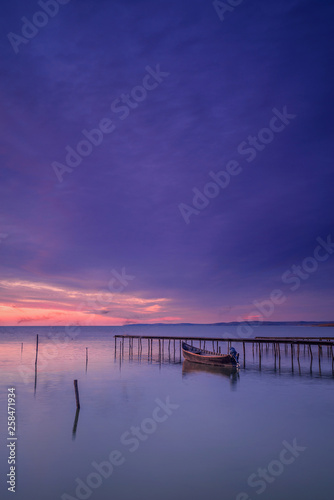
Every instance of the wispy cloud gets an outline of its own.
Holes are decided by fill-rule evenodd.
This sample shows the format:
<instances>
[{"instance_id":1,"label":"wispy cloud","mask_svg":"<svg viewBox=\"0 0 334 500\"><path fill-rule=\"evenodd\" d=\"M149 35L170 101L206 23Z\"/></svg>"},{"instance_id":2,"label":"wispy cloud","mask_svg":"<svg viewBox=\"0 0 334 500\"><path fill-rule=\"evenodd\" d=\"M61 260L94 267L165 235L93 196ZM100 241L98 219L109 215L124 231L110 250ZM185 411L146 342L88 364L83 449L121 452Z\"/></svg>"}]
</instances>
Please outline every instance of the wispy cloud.
<instances>
[{"instance_id":1,"label":"wispy cloud","mask_svg":"<svg viewBox=\"0 0 334 500\"><path fill-rule=\"evenodd\" d=\"M136 295L123 293L112 293L108 291L84 290L77 290L44 283L19 280L0 280L0 289L6 298L0 305L1 317L2 324L8 324L8 319L18 324L37 323L55 321L58 325L60 322L69 323L69 317L75 316L77 321L87 322L86 315L90 316L93 323L99 315L107 319L109 324L114 322L121 323L130 317L134 317L138 321L151 321L168 310L169 298L143 298ZM36 310L47 312L49 314L36 314Z\"/></svg>"}]
</instances>

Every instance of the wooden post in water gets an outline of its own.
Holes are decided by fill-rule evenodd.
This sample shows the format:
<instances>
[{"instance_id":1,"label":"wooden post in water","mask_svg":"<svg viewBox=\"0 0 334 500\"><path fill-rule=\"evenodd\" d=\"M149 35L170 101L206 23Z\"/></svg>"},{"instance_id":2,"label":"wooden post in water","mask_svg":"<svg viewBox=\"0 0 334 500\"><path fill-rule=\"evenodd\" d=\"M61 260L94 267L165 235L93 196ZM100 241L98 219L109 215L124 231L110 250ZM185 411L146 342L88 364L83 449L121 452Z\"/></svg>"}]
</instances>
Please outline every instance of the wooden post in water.
<instances>
[{"instance_id":1,"label":"wooden post in water","mask_svg":"<svg viewBox=\"0 0 334 500\"><path fill-rule=\"evenodd\" d=\"M88 349L86 346L86 370L87 372L88 362Z\"/></svg>"},{"instance_id":2,"label":"wooden post in water","mask_svg":"<svg viewBox=\"0 0 334 500\"><path fill-rule=\"evenodd\" d=\"M79 390L78 392L78 381L76 380L74 380L74 386L76 402L77 409L80 409Z\"/></svg>"},{"instance_id":3,"label":"wooden post in water","mask_svg":"<svg viewBox=\"0 0 334 500\"><path fill-rule=\"evenodd\" d=\"M322 346L318 345L318 355L319 369L319 373L321 376L321 347Z\"/></svg>"},{"instance_id":4,"label":"wooden post in water","mask_svg":"<svg viewBox=\"0 0 334 500\"><path fill-rule=\"evenodd\" d=\"M259 344L259 367L261 371L261 353L260 342Z\"/></svg>"},{"instance_id":5,"label":"wooden post in water","mask_svg":"<svg viewBox=\"0 0 334 500\"><path fill-rule=\"evenodd\" d=\"M246 362L245 347L245 342L243 342L243 355L244 363L244 367L246 366Z\"/></svg>"},{"instance_id":6,"label":"wooden post in water","mask_svg":"<svg viewBox=\"0 0 334 500\"><path fill-rule=\"evenodd\" d=\"M35 363L35 367L37 366L38 358L38 351L39 341L39 337L37 333L36 338L36 354Z\"/></svg>"},{"instance_id":7,"label":"wooden post in water","mask_svg":"<svg viewBox=\"0 0 334 500\"><path fill-rule=\"evenodd\" d=\"M36 394L37 382L37 370L38 364L37 366L38 360L38 355L39 337L37 333L36 338L36 350L35 367L35 373L34 390L34 394Z\"/></svg>"},{"instance_id":8,"label":"wooden post in water","mask_svg":"<svg viewBox=\"0 0 334 500\"><path fill-rule=\"evenodd\" d=\"M293 344L291 344L291 357L292 369L292 373L294 370L294 353Z\"/></svg>"},{"instance_id":9,"label":"wooden post in water","mask_svg":"<svg viewBox=\"0 0 334 500\"><path fill-rule=\"evenodd\" d=\"M312 372L312 367L313 359L313 355L310 343L309 346L309 351L311 356L310 369L311 374Z\"/></svg>"}]
</instances>

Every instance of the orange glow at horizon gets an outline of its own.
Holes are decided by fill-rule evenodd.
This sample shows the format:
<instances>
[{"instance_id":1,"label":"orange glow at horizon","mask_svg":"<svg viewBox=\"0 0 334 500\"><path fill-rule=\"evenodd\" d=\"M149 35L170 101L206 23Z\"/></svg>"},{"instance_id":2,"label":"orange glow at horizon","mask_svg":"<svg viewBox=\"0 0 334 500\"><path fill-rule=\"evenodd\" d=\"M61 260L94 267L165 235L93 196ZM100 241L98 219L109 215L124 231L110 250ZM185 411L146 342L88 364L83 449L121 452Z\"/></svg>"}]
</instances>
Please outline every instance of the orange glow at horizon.
<instances>
[{"instance_id":1,"label":"orange glow at horizon","mask_svg":"<svg viewBox=\"0 0 334 500\"><path fill-rule=\"evenodd\" d=\"M180 317L170 313L166 307L170 299L164 298L145 299L140 296L123 292L117 293L112 293L107 290L99 291L87 290L87 291L64 288L43 283L38 283L18 280L12 281L3 279L0 283L0 288L6 298L0 302L0 326L44 326L77 324L83 326L123 325L129 323L147 323L180 321Z\"/></svg>"}]
</instances>

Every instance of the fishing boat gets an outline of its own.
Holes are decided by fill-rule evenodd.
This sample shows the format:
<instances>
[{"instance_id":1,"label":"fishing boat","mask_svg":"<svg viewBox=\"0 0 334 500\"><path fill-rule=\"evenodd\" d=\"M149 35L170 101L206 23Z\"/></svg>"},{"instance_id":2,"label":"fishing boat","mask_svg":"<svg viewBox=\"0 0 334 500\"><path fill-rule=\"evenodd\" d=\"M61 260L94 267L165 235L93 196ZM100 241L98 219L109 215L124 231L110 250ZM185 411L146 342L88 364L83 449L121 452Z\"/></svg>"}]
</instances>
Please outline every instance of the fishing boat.
<instances>
[{"instance_id":1,"label":"fishing boat","mask_svg":"<svg viewBox=\"0 0 334 500\"><path fill-rule=\"evenodd\" d=\"M238 358L239 360L239 355L233 347L230 348L230 354L219 354L192 346L182 341L182 352L185 359L192 362L197 363L210 365L221 366L234 366L238 367L239 365Z\"/></svg>"}]
</instances>

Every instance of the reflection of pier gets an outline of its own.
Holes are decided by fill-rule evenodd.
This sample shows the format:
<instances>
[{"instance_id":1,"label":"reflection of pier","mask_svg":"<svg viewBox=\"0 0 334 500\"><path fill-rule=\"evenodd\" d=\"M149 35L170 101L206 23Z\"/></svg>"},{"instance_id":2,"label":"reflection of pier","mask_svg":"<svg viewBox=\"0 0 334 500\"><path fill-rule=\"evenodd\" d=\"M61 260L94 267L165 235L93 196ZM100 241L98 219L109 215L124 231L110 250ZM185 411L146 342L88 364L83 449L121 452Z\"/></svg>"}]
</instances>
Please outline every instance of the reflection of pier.
<instances>
[{"instance_id":1,"label":"reflection of pier","mask_svg":"<svg viewBox=\"0 0 334 500\"><path fill-rule=\"evenodd\" d=\"M296 369L301 374L301 362L306 362L311 374L313 370L314 359L317 358L317 370L321 376L324 361L330 368L334 377L334 359L333 355L334 337L316 337L282 337L228 338L217 338L209 337L205 338L193 337L170 337L127 335L115 335L115 358L119 352L120 360L124 359L125 351L131 360L135 355L139 359L145 356L148 361L182 363L181 343L183 341L204 349L209 349L215 353L228 352L232 344L240 353L240 364L244 369L251 358L251 364L256 363L260 370L267 359L273 360L274 368L280 370L287 367L287 360L292 373Z\"/></svg>"}]
</instances>

